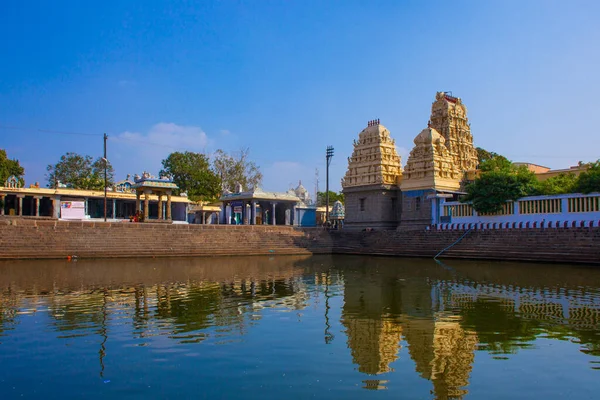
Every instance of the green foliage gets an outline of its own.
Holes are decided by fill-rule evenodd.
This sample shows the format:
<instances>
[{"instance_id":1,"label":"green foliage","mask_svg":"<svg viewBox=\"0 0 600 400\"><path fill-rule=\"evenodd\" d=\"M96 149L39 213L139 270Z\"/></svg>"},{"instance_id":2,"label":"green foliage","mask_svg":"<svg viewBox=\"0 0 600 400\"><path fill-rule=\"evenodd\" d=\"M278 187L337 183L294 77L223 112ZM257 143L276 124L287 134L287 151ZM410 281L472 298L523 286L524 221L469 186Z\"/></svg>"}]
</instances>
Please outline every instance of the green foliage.
<instances>
[{"instance_id":1,"label":"green foliage","mask_svg":"<svg viewBox=\"0 0 600 400\"><path fill-rule=\"evenodd\" d=\"M575 192L581 193L585 193L600 192L600 160L595 161L597 162L586 164L588 165L588 169L580 174L577 179L575 183L574 188Z\"/></svg>"},{"instance_id":2,"label":"green foliage","mask_svg":"<svg viewBox=\"0 0 600 400\"><path fill-rule=\"evenodd\" d=\"M56 187L59 182L64 184L71 188L89 190L104 190L104 171L105 163L104 159L100 157L93 161L92 157L88 155L83 156L73 152L68 152L61 157L59 162L54 165L48 165L47 172L48 187ZM107 186L112 186L114 179L114 170L109 161L106 161L107 177Z\"/></svg>"},{"instance_id":3,"label":"green foliage","mask_svg":"<svg viewBox=\"0 0 600 400\"><path fill-rule=\"evenodd\" d=\"M256 187L261 184L263 176L258 166L253 161L249 161L249 148L239 150L241 151L235 155L228 154L219 149L215 152L213 160L213 166L215 173L221 178L223 189L233 191L239 182L246 191L252 187Z\"/></svg>"},{"instance_id":4,"label":"green foliage","mask_svg":"<svg viewBox=\"0 0 600 400\"><path fill-rule=\"evenodd\" d=\"M194 201L203 200L207 201L216 199L220 191L220 182L218 177L210 167L209 158L203 154L186 151L185 153L179 152L171 153L166 159L162 160L163 169L160 171L160 175L169 175L179 187L179 192L185 191L189 198Z\"/></svg>"},{"instance_id":5,"label":"green foliage","mask_svg":"<svg viewBox=\"0 0 600 400\"><path fill-rule=\"evenodd\" d=\"M329 191L329 205L333 205L334 202L338 200L344 204L344 194L341 192L337 193L333 191ZM317 195L317 205L320 206L325 206L326 204L326 192L318 192Z\"/></svg>"},{"instance_id":6,"label":"green foliage","mask_svg":"<svg viewBox=\"0 0 600 400\"><path fill-rule=\"evenodd\" d=\"M543 181L537 182L536 193L540 195L554 195L572 193L576 191L575 186L578 179L576 175L572 173L563 173L556 176Z\"/></svg>"},{"instance_id":7,"label":"green foliage","mask_svg":"<svg viewBox=\"0 0 600 400\"><path fill-rule=\"evenodd\" d=\"M503 156L496 155L496 156L488 159L482 162L479 166L479 170L483 172L500 172L509 173L515 170L517 168L508 159Z\"/></svg>"},{"instance_id":8,"label":"green foliage","mask_svg":"<svg viewBox=\"0 0 600 400\"><path fill-rule=\"evenodd\" d=\"M486 161L496 157L500 155L494 152L490 152L482 148L478 147L476 148L478 159L478 160L480 164Z\"/></svg>"},{"instance_id":9,"label":"green foliage","mask_svg":"<svg viewBox=\"0 0 600 400\"><path fill-rule=\"evenodd\" d=\"M506 201L513 200L535 193L537 185L537 180L534 174L525 167L517 167L504 157L500 155L483 162L480 166L481 174L476 180L466 185L465 189L468 194L460 200L465 202L470 201L477 212L484 213L494 213L500 211Z\"/></svg>"},{"instance_id":10,"label":"green foliage","mask_svg":"<svg viewBox=\"0 0 600 400\"><path fill-rule=\"evenodd\" d=\"M0 185L4 185L4 183L9 177L13 175L19 179L23 185L23 178L24 172L24 168L20 165L18 160L14 159L9 159L5 150L0 148Z\"/></svg>"}]
</instances>

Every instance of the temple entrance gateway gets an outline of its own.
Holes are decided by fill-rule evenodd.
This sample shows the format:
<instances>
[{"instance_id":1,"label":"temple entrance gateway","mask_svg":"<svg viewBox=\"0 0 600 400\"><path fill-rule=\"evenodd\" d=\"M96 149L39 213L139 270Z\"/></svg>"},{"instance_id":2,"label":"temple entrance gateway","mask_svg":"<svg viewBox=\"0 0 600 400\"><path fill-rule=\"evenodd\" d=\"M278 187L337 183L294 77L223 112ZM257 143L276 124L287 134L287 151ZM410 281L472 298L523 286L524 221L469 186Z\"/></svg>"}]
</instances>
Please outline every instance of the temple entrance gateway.
<instances>
[{"instance_id":1,"label":"temple entrance gateway","mask_svg":"<svg viewBox=\"0 0 600 400\"><path fill-rule=\"evenodd\" d=\"M146 172L141 177L136 175L134 179L135 183L133 186L136 192L136 211L142 211L143 215L144 221L148 221L149 219L171 221L172 219L172 209L171 198L173 190L178 189L178 186L171 180L165 177L157 178ZM150 196L155 194L158 198L158 205L150 204ZM166 208L164 200L166 197Z\"/></svg>"}]
</instances>

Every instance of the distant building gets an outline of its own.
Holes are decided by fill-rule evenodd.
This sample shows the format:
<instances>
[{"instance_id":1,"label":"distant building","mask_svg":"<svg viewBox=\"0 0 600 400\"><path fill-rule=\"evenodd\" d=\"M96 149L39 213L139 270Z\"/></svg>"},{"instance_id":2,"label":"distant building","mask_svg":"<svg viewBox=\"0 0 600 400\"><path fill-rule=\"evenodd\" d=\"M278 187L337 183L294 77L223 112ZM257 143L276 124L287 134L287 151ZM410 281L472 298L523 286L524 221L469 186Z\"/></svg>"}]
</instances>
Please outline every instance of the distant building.
<instances>
[{"instance_id":1,"label":"distant building","mask_svg":"<svg viewBox=\"0 0 600 400\"><path fill-rule=\"evenodd\" d=\"M588 166L584 164L576 166L572 166L566 169L557 169L553 170L548 167L541 166L536 164L524 162L514 162L513 164L517 166L525 166L529 171L533 172L540 181L544 181L550 178L557 176L561 174L573 174L577 176L588 169Z\"/></svg>"},{"instance_id":2,"label":"distant building","mask_svg":"<svg viewBox=\"0 0 600 400\"><path fill-rule=\"evenodd\" d=\"M300 181L298 187L285 192L266 192L257 187L245 192L239 184L234 193L226 192L221 196L222 207L220 215L220 223L224 224L247 225L284 225L307 226L316 226L316 208L313 204L307 191Z\"/></svg>"}]
</instances>

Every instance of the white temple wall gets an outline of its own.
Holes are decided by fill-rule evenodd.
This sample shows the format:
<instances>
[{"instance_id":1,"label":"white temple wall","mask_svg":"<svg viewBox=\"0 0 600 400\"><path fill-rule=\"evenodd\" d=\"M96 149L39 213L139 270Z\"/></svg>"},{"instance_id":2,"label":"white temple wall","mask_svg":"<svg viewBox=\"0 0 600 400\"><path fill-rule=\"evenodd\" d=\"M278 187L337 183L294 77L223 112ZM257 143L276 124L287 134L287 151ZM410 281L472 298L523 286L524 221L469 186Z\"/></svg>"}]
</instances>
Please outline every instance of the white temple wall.
<instances>
[{"instance_id":1,"label":"white temple wall","mask_svg":"<svg viewBox=\"0 0 600 400\"><path fill-rule=\"evenodd\" d=\"M556 227L557 223L570 226L575 222L580 226L582 222L587 226L600 226L600 192L587 195L579 194L573 194L549 196L535 196L525 197L513 202L507 202L502 211L493 215L480 214L475 211L470 203L448 202L440 198L440 225L444 228L450 227L447 225L470 224L495 224L497 228L501 224L511 224L511 227L533 227L533 222L538 227L547 227L552 225ZM436 216L432 214L432 221L437 221Z\"/></svg>"}]
</instances>

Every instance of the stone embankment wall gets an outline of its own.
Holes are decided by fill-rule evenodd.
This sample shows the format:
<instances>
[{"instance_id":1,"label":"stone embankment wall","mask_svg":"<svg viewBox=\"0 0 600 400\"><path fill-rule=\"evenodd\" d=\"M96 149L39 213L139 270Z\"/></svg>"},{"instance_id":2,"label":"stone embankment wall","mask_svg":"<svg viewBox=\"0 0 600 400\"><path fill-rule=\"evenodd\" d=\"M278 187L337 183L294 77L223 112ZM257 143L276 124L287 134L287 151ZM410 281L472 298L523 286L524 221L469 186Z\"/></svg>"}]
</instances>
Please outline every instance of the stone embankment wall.
<instances>
[{"instance_id":1,"label":"stone embankment wall","mask_svg":"<svg viewBox=\"0 0 600 400\"><path fill-rule=\"evenodd\" d=\"M74 222L5 217L0 220L0 258L6 259L21 258L114 257L141 257L238 255L307 254L364 254L421 257L432 257L456 241L466 231L376 231L372 232L328 231L318 228L299 229L280 226L180 225L134 223ZM443 254L442 258L455 258L588 263L600 264L600 228L596 227L581 228L552 228L489 230L472 230L458 243Z\"/></svg>"},{"instance_id":2,"label":"stone embankment wall","mask_svg":"<svg viewBox=\"0 0 600 400\"><path fill-rule=\"evenodd\" d=\"M139 223L81 222L14 218L12 219L0 219L0 258L65 258L69 256L86 257L136 257L239 255L331 253L332 241L324 230L317 230L311 235L292 227L211 225L165 224Z\"/></svg>"},{"instance_id":3,"label":"stone embankment wall","mask_svg":"<svg viewBox=\"0 0 600 400\"><path fill-rule=\"evenodd\" d=\"M439 258L487 259L498 260L600 264L600 227L588 227L586 228L545 228L490 230L470 230L462 240L442 254ZM433 257L441 251L454 243L467 232L466 230L444 231L423 231L405 232L398 231L352 232L332 232L334 246L332 250L334 253L429 257Z\"/></svg>"}]
</instances>

